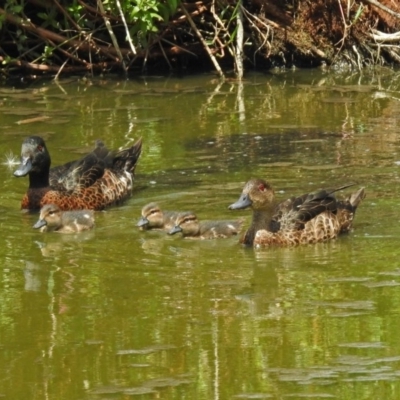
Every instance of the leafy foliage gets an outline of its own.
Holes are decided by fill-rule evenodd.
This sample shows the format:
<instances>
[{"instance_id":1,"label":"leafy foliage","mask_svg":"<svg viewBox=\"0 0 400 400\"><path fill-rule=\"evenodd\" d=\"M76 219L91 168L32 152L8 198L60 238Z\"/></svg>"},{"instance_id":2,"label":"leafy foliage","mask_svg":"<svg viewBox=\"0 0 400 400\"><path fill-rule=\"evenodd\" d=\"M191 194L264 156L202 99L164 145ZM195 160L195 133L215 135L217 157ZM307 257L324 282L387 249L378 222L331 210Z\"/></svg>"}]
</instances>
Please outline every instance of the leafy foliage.
<instances>
[{"instance_id":1,"label":"leafy foliage","mask_svg":"<svg viewBox=\"0 0 400 400\"><path fill-rule=\"evenodd\" d=\"M61 0L58 7L54 7L54 3L44 1L41 6L18 0L6 0L3 12L0 12L0 29L4 30L3 34L9 38L14 45L6 49L1 60L4 64L13 60L19 60L22 54L29 62L40 60L48 65L56 55L55 51L61 47L69 47L66 51L74 58L79 50L79 45L68 43L74 41L78 34L83 42L92 42L92 47L96 48L96 43L108 43L110 34L106 27L105 20L110 20L119 44L122 47L128 36L138 48L145 48L151 44L154 36L158 34L162 24L166 25L171 17L177 12L178 0L103 0L102 4L106 14L100 12L96 1ZM42 28L46 31L36 29L34 38L29 36L29 30L24 27L27 20L35 27ZM66 39L55 44L52 36L49 32L55 32ZM32 41L39 43L34 49L30 48ZM127 24L124 28L120 22L124 19Z\"/></svg>"},{"instance_id":2,"label":"leafy foliage","mask_svg":"<svg viewBox=\"0 0 400 400\"><path fill-rule=\"evenodd\" d=\"M159 25L163 22L167 22L173 16L176 11L178 3L178 0L168 0L164 1L154 0L121 0L120 4L126 20L129 26L129 33L132 38L136 38L136 44L137 44L143 47L147 46L151 37L159 31ZM119 16L119 12L117 4L117 0L105 0L104 4L113 15L117 17Z\"/></svg>"}]
</instances>

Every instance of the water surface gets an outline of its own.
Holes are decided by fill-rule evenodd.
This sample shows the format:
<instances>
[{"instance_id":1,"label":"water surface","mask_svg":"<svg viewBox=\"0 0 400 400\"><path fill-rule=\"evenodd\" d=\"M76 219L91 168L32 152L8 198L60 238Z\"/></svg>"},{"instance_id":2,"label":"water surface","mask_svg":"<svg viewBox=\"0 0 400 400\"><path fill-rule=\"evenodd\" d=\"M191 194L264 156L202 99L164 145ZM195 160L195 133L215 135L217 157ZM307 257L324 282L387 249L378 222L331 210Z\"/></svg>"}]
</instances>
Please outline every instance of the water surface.
<instances>
[{"instance_id":1,"label":"water surface","mask_svg":"<svg viewBox=\"0 0 400 400\"><path fill-rule=\"evenodd\" d=\"M0 395L14 399L123 399L127 398L200 399L279 399L283 398L398 399L400 394L400 328L399 188L400 152L399 140L400 76L392 71L366 72L362 75L335 75L316 70L250 75L242 86L234 82L222 83L210 76L178 78L142 78L132 81L71 79L54 83L41 83L26 89L0 88L0 156L5 161L7 153L19 154L23 138L32 134L44 136L55 165L71 160L90 150L99 137L111 148L126 147L142 136L144 150L137 169L134 196L123 205L96 214L96 230L78 235L41 234L31 228L38 216L19 212L20 201L28 183L26 178L13 178L11 169L1 164L1 260L0 357L1 373ZM157 232L141 232L135 227L142 205L155 200L165 209L194 210L201 219L251 217L248 211L232 212L226 207L237 200L244 182L252 177L264 177L272 183L279 199L325 187L334 187L349 183L366 187L367 197L357 212L353 232L332 242L294 248L256 250L240 247L237 238L215 241L191 241Z\"/></svg>"}]
</instances>

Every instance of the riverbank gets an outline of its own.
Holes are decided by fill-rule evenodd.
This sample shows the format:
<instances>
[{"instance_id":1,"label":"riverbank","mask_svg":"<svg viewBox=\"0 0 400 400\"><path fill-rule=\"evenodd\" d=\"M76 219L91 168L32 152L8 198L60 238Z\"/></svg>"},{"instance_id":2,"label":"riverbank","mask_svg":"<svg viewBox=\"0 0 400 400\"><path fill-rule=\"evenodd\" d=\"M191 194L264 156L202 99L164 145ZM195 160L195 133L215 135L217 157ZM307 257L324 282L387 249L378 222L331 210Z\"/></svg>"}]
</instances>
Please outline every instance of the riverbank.
<instances>
[{"instance_id":1,"label":"riverbank","mask_svg":"<svg viewBox=\"0 0 400 400\"><path fill-rule=\"evenodd\" d=\"M346 0L282 1L250 0L242 3L225 1L217 3L213 0L178 2L169 0L164 3L147 0L145 8L129 9L129 5L116 1L117 7L106 7L99 1L79 1L79 7L74 8L65 2L59 1L56 8L45 1L29 0L23 7L10 0L7 8L0 8L3 37L0 56L2 77L7 78L14 75L36 76L47 75L55 77L67 74L96 74L119 71L128 74L166 72L196 72L214 69L223 77L237 74L242 62L244 69L267 69L277 67L312 67L325 66L358 69L373 65L400 66L400 4L390 0L356 0L351 3Z\"/></svg>"}]
</instances>

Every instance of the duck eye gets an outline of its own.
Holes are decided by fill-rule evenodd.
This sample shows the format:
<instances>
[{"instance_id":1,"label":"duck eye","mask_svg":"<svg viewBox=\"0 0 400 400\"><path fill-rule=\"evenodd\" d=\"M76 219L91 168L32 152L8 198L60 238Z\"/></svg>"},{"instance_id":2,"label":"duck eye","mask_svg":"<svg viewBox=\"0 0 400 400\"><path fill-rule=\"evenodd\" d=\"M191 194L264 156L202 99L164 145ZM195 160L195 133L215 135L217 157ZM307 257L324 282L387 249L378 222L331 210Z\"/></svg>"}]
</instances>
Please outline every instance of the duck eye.
<instances>
[{"instance_id":1,"label":"duck eye","mask_svg":"<svg viewBox=\"0 0 400 400\"><path fill-rule=\"evenodd\" d=\"M264 184L260 184L258 187L259 190L261 191L265 191L266 189L265 185Z\"/></svg>"},{"instance_id":2,"label":"duck eye","mask_svg":"<svg viewBox=\"0 0 400 400\"><path fill-rule=\"evenodd\" d=\"M37 148L38 151L42 152L43 150L43 146L42 145L38 145Z\"/></svg>"}]
</instances>

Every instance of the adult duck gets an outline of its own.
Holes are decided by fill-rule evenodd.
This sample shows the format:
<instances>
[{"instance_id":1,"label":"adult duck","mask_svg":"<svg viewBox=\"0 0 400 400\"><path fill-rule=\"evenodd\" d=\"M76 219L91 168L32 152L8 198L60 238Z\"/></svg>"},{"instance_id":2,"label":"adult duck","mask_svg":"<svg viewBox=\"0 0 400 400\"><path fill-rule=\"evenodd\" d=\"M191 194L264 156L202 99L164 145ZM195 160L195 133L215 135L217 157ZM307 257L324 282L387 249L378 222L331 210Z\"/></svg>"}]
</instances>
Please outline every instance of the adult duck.
<instances>
[{"instance_id":1,"label":"adult duck","mask_svg":"<svg viewBox=\"0 0 400 400\"><path fill-rule=\"evenodd\" d=\"M89 154L78 160L50 169L51 161L50 155L43 139L38 136L30 136L23 141L21 153L21 164L13 175L17 177L29 176L29 189L22 199L21 208L30 211L38 210L46 204L55 204L62 210L75 210L84 209L101 210L109 206L120 203L131 195L135 168L141 153L142 143L141 139L128 148L114 152L108 150L102 141L96 141L95 149Z\"/></svg>"},{"instance_id":2,"label":"adult duck","mask_svg":"<svg viewBox=\"0 0 400 400\"><path fill-rule=\"evenodd\" d=\"M335 198L335 193L352 185L329 190L321 190L314 193L307 193L298 197L293 197L281 203L276 206L274 191L271 185L263 179L252 179L246 183L238 201L228 207L232 210L251 207L253 211L252 223L241 240L243 244L257 247L270 246L287 246L321 242L336 238L340 233L350 232L357 207L365 197L364 187L350 195L347 199L339 201Z\"/></svg>"}]
</instances>

